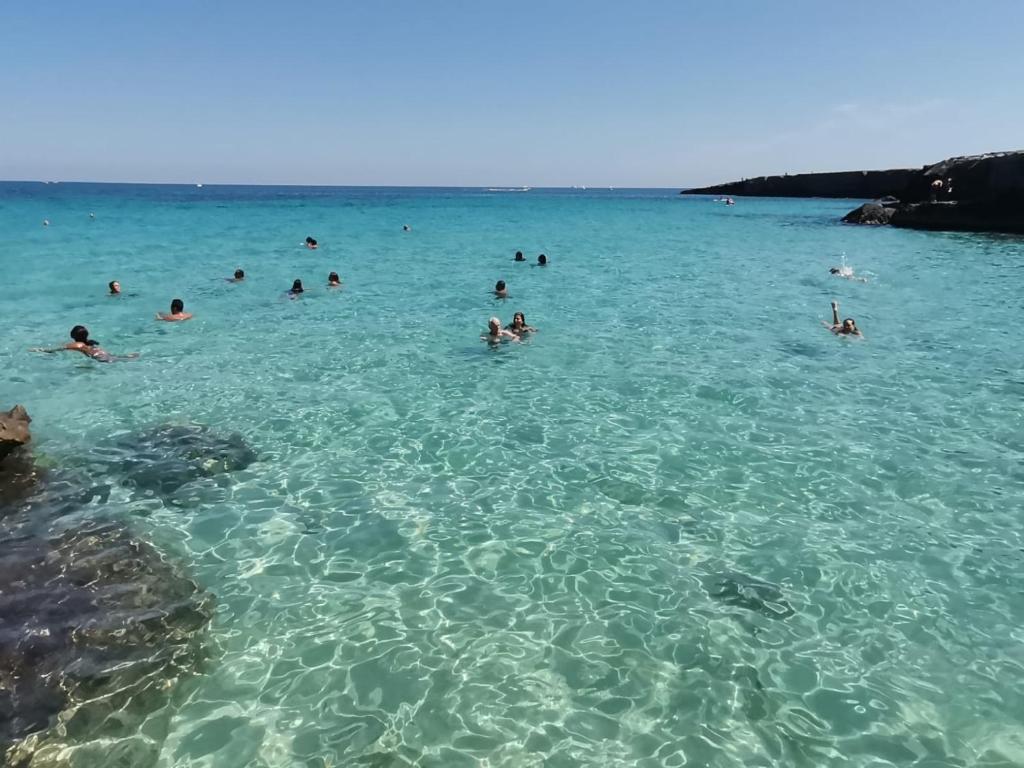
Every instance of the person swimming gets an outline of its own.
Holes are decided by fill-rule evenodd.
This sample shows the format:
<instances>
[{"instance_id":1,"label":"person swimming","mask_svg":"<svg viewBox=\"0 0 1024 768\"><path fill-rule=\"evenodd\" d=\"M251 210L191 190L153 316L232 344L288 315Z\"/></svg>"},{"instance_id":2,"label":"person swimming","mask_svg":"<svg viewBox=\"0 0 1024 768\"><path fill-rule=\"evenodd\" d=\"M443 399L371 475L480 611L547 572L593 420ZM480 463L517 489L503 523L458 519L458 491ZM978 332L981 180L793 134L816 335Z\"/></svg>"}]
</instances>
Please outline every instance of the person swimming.
<instances>
[{"instance_id":1,"label":"person swimming","mask_svg":"<svg viewBox=\"0 0 1024 768\"><path fill-rule=\"evenodd\" d=\"M514 258L514 262L525 262L525 258L522 251L516 251Z\"/></svg>"},{"instance_id":2,"label":"person swimming","mask_svg":"<svg viewBox=\"0 0 1024 768\"><path fill-rule=\"evenodd\" d=\"M494 293L497 298L503 299L508 298L508 293L505 281L503 280L498 280L495 286Z\"/></svg>"},{"instance_id":3,"label":"person swimming","mask_svg":"<svg viewBox=\"0 0 1024 768\"><path fill-rule=\"evenodd\" d=\"M546 255L542 253L538 257L537 262L537 266L547 266L547 259Z\"/></svg>"},{"instance_id":4,"label":"person swimming","mask_svg":"<svg viewBox=\"0 0 1024 768\"><path fill-rule=\"evenodd\" d=\"M244 281L245 277L245 273L243 269L239 268L234 271L233 277L228 279L229 282L240 282Z\"/></svg>"},{"instance_id":5,"label":"person swimming","mask_svg":"<svg viewBox=\"0 0 1024 768\"><path fill-rule=\"evenodd\" d=\"M488 333L485 335L481 335L481 339L493 344L501 343L503 340L507 339L512 341L519 342L520 338L513 332L502 328L500 319L496 317L491 317L488 322Z\"/></svg>"},{"instance_id":6,"label":"person swimming","mask_svg":"<svg viewBox=\"0 0 1024 768\"><path fill-rule=\"evenodd\" d=\"M119 357L111 355L101 348L98 342L90 338L89 330L83 325L75 325L69 333L73 341L60 347L51 349L41 348L34 348L30 351L45 353L49 354L64 351L76 351L100 362L112 362L118 360L134 359L138 357L137 353Z\"/></svg>"},{"instance_id":7,"label":"person swimming","mask_svg":"<svg viewBox=\"0 0 1024 768\"><path fill-rule=\"evenodd\" d=\"M292 287L288 292L288 294L293 297L300 295L305 292L303 286L301 279L294 279Z\"/></svg>"},{"instance_id":8,"label":"person swimming","mask_svg":"<svg viewBox=\"0 0 1024 768\"><path fill-rule=\"evenodd\" d=\"M184 311L184 305L180 297L172 300L170 307L170 313L156 313L156 320L171 322L175 322L188 320L193 318L193 315Z\"/></svg>"},{"instance_id":9,"label":"person swimming","mask_svg":"<svg viewBox=\"0 0 1024 768\"><path fill-rule=\"evenodd\" d=\"M832 331L835 335L864 337L853 318L846 318L840 321L839 314L839 305L837 301L833 300L831 304L833 318L831 325L825 321L821 322Z\"/></svg>"},{"instance_id":10,"label":"person swimming","mask_svg":"<svg viewBox=\"0 0 1024 768\"><path fill-rule=\"evenodd\" d=\"M514 334L520 337L528 333L536 332L538 329L526 324L524 313L520 311L514 312L513 321L505 328Z\"/></svg>"},{"instance_id":11,"label":"person swimming","mask_svg":"<svg viewBox=\"0 0 1024 768\"><path fill-rule=\"evenodd\" d=\"M863 282L869 282L866 277L855 275L852 268L844 264L839 267L831 267L829 271L831 275L835 275L845 279Z\"/></svg>"},{"instance_id":12,"label":"person swimming","mask_svg":"<svg viewBox=\"0 0 1024 768\"><path fill-rule=\"evenodd\" d=\"M410 225L404 223L403 227L403 231L408 232L410 232L412 228L411 227Z\"/></svg>"},{"instance_id":13,"label":"person swimming","mask_svg":"<svg viewBox=\"0 0 1024 768\"><path fill-rule=\"evenodd\" d=\"M307 236L305 240L305 245L308 249L312 250L318 248L318 241L310 236Z\"/></svg>"},{"instance_id":14,"label":"person swimming","mask_svg":"<svg viewBox=\"0 0 1024 768\"><path fill-rule=\"evenodd\" d=\"M121 294L121 286L119 282L115 280L108 282L109 295L116 296Z\"/></svg>"},{"instance_id":15,"label":"person swimming","mask_svg":"<svg viewBox=\"0 0 1024 768\"><path fill-rule=\"evenodd\" d=\"M328 287L341 287L341 280L337 272L329 272L328 281Z\"/></svg>"}]
</instances>

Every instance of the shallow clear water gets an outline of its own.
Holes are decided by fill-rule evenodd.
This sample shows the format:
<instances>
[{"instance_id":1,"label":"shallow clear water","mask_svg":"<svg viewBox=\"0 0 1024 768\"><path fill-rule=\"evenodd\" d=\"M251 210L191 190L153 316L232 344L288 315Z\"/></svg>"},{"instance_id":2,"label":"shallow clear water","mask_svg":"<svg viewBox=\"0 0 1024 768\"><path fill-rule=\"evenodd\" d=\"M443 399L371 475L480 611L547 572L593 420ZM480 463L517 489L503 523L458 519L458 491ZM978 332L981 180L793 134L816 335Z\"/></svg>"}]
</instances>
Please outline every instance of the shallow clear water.
<instances>
[{"instance_id":1,"label":"shallow clear water","mask_svg":"<svg viewBox=\"0 0 1024 768\"><path fill-rule=\"evenodd\" d=\"M37 452L56 465L87 466L94 441L166 422L195 422L244 435L261 460L227 479L195 482L166 500L118 490L100 512L120 515L217 596L209 664L177 690L146 753L162 766L333 766L1024 765L1024 591L1024 504L1024 339L1015 327L1024 294L1024 239L840 226L850 201L741 200L733 209L666 191L530 191L143 187L0 184L0 263L7 277L0 344L4 406L22 401L32 413ZM26 348L61 343L80 322L112 353L140 352L139 361L102 366L77 355L34 355ZM518 309L541 331L527 343L491 349L478 338L492 313L508 321ZM865 341L837 339L821 326L833 297L864 328ZM152 320L177 295L197 317L184 325ZM842 252L868 284L829 277ZM516 249L551 257L547 269L511 262ZM511 299L499 303L488 292L499 277L508 281ZM295 302L281 295L298 276L309 291ZM105 754L82 749L79 764L104 764ZM117 278L128 295L108 299L105 283ZM341 291L325 289L330 269L343 275ZM243 285L223 281L239 265L249 276ZM298 246L308 233L322 243L315 253Z\"/></svg>"}]
</instances>

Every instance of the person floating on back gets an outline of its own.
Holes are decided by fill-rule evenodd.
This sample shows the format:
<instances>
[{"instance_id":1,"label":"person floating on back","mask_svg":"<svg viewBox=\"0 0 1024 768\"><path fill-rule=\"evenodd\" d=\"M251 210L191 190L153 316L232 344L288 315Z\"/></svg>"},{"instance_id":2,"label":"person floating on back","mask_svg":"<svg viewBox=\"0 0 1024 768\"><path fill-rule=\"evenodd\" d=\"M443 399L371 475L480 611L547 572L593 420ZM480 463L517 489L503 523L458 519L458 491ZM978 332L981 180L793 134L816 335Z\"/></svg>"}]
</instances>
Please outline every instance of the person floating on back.
<instances>
[{"instance_id":1,"label":"person floating on back","mask_svg":"<svg viewBox=\"0 0 1024 768\"><path fill-rule=\"evenodd\" d=\"M318 244L317 240L310 236L307 236L305 240L305 244L308 249L313 250L318 248Z\"/></svg>"},{"instance_id":2,"label":"person floating on back","mask_svg":"<svg viewBox=\"0 0 1024 768\"><path fill-rule=\"evenodd\" d=\"M109 295L116 296L121 294L121 286L119 282L115 280L108 282Z\"/></svg>"},{"instance_id":3,"label":"person floating on back","mask_svg":"<svg viewBox=\"0 0 1024 768\"><path fill-rule=\"evenodd\" d=\"M853 318L847 318L840 321L839 314L839 307L838 302L833 300L831 304L833 318L831 324L822 321L824 325L830 329L834 334L844 336L851 336L864 337Z\"/></svg>"},{"instance_id":4,"label":"person floating on back","mask_svg":"<svg viewBox=\"0 0 1024 768\"><path fill-rule=\"evenodd\" d=\"M528 333L536 332L538 329L527 324L523 312L519 311L514 313L513 320L506 328L519 338Z\"/></svg>"},{"instance_id":5,"label":"person floating on back","mask_svg":"<svg viewBox=\"0 0 1024 768\"><path fill-rule=\"evenodd\" d=\"M193 319L193 315L184 311L184 305L181 299L177 298L172 300L169 313L156 313L156 320L171 322L175 322Z\"/></svg>"},{"instance_id":6,"label":"person floating on back","mask_svg":"<svg viewBox=\"0 0 1024 768\"><path fill-rule=\"evenodd\" d=\"M229 282L243 282L245 279L245 274L243 269L239 268L234 271L233 277L228 279Z\"/></svg>"},{"instance_id":7,"label":"person floating on back","mask_svg":"<svg viewBox=\"0 0 1024 768\"><path fill-rule=\"evenodd\" d=\"M100 362L112 362L119 359L124 360L138 358L137 353L119 357L112 356L100 347L98 342L90 338L88 329L81 325L75 325L69 333L73 341L60 347L51 349L41 348L34 348L30 351L46 353L56 353L62 351L76 351Z\"/></svg>"},{"instance_id":8,"label":"person floating on back","mask_svg":"<svg viewBox=\"0 0 1024 768\"><path fill-rule=\"evenodd\" d=\"M301 279L294 279L292 287L287 294L293 298L298 296L304 293L304 288Z\"/></svg>"},{"instance_id":9,"label":"person floating on back","mask_svg":"<svg viewBox=\"0 0 1024 768\"><path fill-rule=\"evenodd\" d=\"M509 340L519 342L520 338L513 332L502 328L500 319L496 317L491 317L488 322L488 333L485 335L481 335L481 339L493 344L500 343L505 340Z\"/></svg>"},{"instance_id":10,"label":"person floating on back","mask_svg":"<svg viewBox=\"0 0 1024 768\"><path fill-rule=\"evenodd\" d=\"M337 272L329 272L328 283L328 287L341 287L341 280Z\"/></svg>"},{"instance_id":11,"label":"person floating on back","mask_svg":"<svg viewBox=\"0 0 1024 768\"><path fill-rule=\"evenodd\" d=\"M514 262L525 262L525 258L522 251L516 251L514 258Z\"/></svg>"},{"instance_id":12,"label":"person floating on back","mask_svg":"<svg viewBox=\"0 0 1024 768\"><path fill-rule=\"evenodd\" d=\"M542 267L547 265L547 259L546 255L542 253L538 257L537 262L537 266L542 266Z\"/></svg>"},{"instance_id":13,"label":"person floating on back","mask_svg":"<svg viewBox=\"0 0 1024 768\"><path fill-rule=\"evenodd\" d=\"M503 280L498 280L495 286L494 293L497 298L505 299L508 298L508 293L505 281Z\"/></svg>"}]
</instances>

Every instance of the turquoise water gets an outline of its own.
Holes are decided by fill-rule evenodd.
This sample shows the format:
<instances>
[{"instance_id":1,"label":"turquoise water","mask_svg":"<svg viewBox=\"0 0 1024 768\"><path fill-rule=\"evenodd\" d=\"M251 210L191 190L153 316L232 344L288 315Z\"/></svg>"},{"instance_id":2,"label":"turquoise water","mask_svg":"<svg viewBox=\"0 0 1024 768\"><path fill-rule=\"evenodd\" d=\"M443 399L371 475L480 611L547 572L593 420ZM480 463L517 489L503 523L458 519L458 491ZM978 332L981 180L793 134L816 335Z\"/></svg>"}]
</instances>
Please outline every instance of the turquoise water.
<instances>
[{"instance_id":1,"label":"turquoise water","mask_svg":"<svg viewBox=\"0 0 1024 768\"><path fill-rule=\"evenodd\" d=\"M120 516L217 597L207 665L177 687L132 763L168 766L751 766L1024 765L1024 549L1020 520L1024 499L1024 339L1015 327L1024 294L1024 240L838 226L851 201L742 200L731 208L662 191L530 191L147 187L64 185L0 185L0 265L8 279L2 306L3 407L22 401L32 413L37 453L56 465L87 466L96 441L164 423L198 423L246 437L260 461L226 479L196 481L167 499L117 489L95 513ZM139 361L103 366L78 355L32 355L27 348L61 343L80 322L110 353L140 352ZM526 343L490 348L478 339L492 313L507 322L518 309L541 331ZM835 338L820 325L834 297L864 330L864 342ZM71 746L79 765L104 765L114 742ZM196 319L178 325L152 320L178 295ZM853 283L827 274L842 256L871 282ZM512 263L516 249L550 256L549 268ZM281 295L298 276L309 291L295 302ZM488 293L499 277L512 296L502 303ZM324 287L332 269L345 280L340 292ZM223 281L239 265L248 273L243 285ZM126 296L105 296L110 279L121 281ZM298 246L308 233L322 243L315 253Z\"/></svg>"}]
</instances>

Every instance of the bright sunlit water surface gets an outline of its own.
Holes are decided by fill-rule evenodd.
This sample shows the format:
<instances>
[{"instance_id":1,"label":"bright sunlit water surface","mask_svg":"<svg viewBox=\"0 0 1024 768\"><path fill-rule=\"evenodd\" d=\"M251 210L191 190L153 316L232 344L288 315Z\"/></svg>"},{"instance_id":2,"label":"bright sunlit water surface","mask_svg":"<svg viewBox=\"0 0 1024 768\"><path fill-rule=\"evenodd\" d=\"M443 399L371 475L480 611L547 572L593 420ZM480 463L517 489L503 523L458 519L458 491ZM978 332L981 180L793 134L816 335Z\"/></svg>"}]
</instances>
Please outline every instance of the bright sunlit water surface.
<instances>
[{"instance_id":1,"label":"bright sunlit water surface","mask_svg":"<svg viewBox=\"0 0 1024 768\"><path fill-rule=\"evenodd\" d=\"M169 496L137 494L121 484L89 513L122 519L217 598L205 665L176 687L135 763L168 766L847 766L1024 765L1024 542L1020 533L1024 493L1024 339L1018 326L1024 292L1024 240L1003 237L846 227L836 222L855 202L740 199L734 208L664 191L336 189L8 184L0 186L0 264L7 279L2 306L3 407L23 402L34 419L35 454L52 466L89 467L96 442L163 424L198 424L246 438L259 460L242 471L190 483ZM79 322L112 354L139 352L138 361L103 365L76 354L39 355L27 348L61 343ZM507 322L517 309L540 331L529 342L491 348L479 338L491 314ZM866 333L863 342L836 338L821 325L833 297ZM196 316L186 324L155 322L175 296ZM843 255L867 284L829 276ZM283 296L296 277L308 288L300 300ZM507 302L490 294L498 278L510 286ZM83 748L78 765L110 764ZM325 287L331 269L342 274L341 290ZM125 296L105 295L111 279L121 281ZM246 269L245 283L225 282L237 266ZM299 245L308 234L322 244L315 253Z\"/></svg>"}]
</instances>

